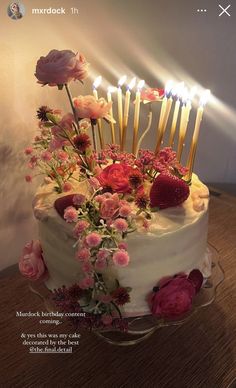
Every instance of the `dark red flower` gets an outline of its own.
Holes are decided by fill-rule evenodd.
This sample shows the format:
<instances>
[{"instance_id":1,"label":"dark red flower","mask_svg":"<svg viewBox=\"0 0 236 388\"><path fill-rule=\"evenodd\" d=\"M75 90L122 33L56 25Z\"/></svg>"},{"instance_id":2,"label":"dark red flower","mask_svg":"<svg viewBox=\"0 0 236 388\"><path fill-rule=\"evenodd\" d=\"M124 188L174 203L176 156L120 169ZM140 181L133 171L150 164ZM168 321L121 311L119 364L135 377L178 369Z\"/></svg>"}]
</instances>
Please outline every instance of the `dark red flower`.
<instances>
[{"instance_id":1,"label":"dark red flower","mask_svg":"<svg viewBox=\"0 0 236 388\"><path fill-rule=\"evenodd\" d=\"M149 196L143 191L145 190L139 190L135 198L135 204L141 209L146 209L147 205L148 207L149 200Z\"/></svg>"},{"instance_id":2,"label":"dark red flower","mask_svg":"<svg viewBox=\"0 0 236 388\"><path fill-rule=\"evenodd\" d=\"M142 185L143 181L143 177L141 173L138 169L134 169L132 173L129 176L129 182L132 188L136 189L140 187Z\"/></svg>"},{"instance_id":3,"label":"dark red flower","mask_svg":"<svg viewBox=\"0 0 236 388\"><path fill-rule=\"evenodd\" d=\"M130 166L126 164L122 163L115 163L111 165L110 165L103 169L101 173L96 177L99 181L102 187L107 189L111 189L113 192L122 193L126 193L131 192L131 187L129 181L129 177L134 171L134 169Z\"/></svg>"},{"instance_id":4,"label":"dark red flower","mask_svg":"<svg viewBox=\"0 0 236 388\"><path fill-rule=\"evenodd\" d=\"M47 117L47 113L53 113L53 110L50 108L46 106L41 106L37 111L37 118L43 122L45 122L49 121Z\"/></svg>"},{"instance_id":5,"label":"dark red flower","mask_svg":"<svg viewBox=\"0 0 236 388\"><path fill-rule=\"evenodd\" d=\"M76 147L81 153L84 153L91 145L90 137L86 134L84 133L78 134L80 135L75 136L73 140Z\"/></svg>"},{"instance_id":6,"label":"dark red flower","mask_svg":"<svg viewBox=\"0 0 236 388\"><path fill-rule=\"evenodd\" d=\"M130 302L130 296L126 288L120 287L116 289L111 295L114 301L117 305L123 305Z\"/></svg>"}]
</instances>

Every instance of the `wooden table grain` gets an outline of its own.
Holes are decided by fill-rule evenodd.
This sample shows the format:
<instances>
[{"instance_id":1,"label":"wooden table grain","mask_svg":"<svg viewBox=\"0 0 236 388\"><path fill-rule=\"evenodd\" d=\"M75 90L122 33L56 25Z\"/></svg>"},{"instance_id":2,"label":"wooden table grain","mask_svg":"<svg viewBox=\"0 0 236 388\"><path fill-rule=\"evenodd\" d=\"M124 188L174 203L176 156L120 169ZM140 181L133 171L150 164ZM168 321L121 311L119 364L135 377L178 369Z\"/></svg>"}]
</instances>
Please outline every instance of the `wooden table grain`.
<instances>
[{"instance_id":1,"label":"wooden table grain","mask_svg":"<svg viewBox=\"0 0 236 388\"><path fill-rule=\"evenodd\" d=\"M144 342L132 347L117 347L105 343L91 333L82 333L79 346L75 348L72 354L29 354L28 348L22 345L21 333L56 332L70 332L71 328L68 323L63 323L63 328L49 325L42 327L36 318L15 318L16 311L29 311L46 310L38 297L29 292L27 282L18 274L16 270L3 276L0 281L0 312L1 316L0 329L1 343L0 388L54 387L109 388L131 388L135 387L162 388L227 388L236 376L236 198L223 193L219 195L213 192L210 205L209 242L214 245L220 254L225 274L225 281L219 286L215 302L207 308L203 308L181 327L162 328ZM233 382L232 388L236 386Z\"/></svg>"}]
</instances>

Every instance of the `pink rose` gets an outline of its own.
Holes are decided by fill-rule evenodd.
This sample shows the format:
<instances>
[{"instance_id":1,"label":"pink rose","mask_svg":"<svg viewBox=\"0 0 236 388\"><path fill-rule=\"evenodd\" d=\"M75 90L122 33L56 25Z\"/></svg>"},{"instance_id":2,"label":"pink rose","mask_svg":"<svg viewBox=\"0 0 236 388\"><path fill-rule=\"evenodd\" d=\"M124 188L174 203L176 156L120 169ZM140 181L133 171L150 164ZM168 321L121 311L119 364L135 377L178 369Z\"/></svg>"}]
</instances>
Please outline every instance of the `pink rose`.
<instances>
[{"instance_id":1,"label":"pink rose","mask_svg":"<svg viewBox=\"0 0 236 388\"><path fill-rule=\"evenodd\" d=\"M163 278L159 283L159 284L152 294L148 296L148 300L151 310L152 314L164 318L171 319L175 319L187 312L191 309L192 305L193 298L200 289L203 280L203 276L199 270L194 270L189 274L188 278L186 274L178 274L177 276L170 278L171 277Z\"/></svg>"},{"instance_id":2,"label":"pink rose","mask_svg":"<svg viewBox=\"0 0 236 388\"><path fill-rule=\"evenodd\" d=\"M88 64L85 59L83 55L78 53L76 54L69 50L56 50L54 49L49 52L46 57L41 57L37 62L35 75L39 83L44 85L48 84L50 86L62 85L67 83L74 79L75 80L81 80L85 79L88 75Z\"/></svg>"},{"instance_id":3,"label":"pink rose","mask_svg":"<svg viewBox=\"0 0 236 388\"><path fill-rule=\"evenodd\" d=\"M111 119L109 115L110 107L111 109L112 102L108 102L103 98L96 100L94 96L90 95L86 95L88 96L79 96L73 100L75 108L78 118L82 119L83 118L95 119L102 118L106 118L109 120Z\"/></svg>"},{"instance_id":4,"label":"pink rose","mask_svg":"<svg viewBox=\"0 0 236 388\"><path fill-rule=\"evenodd\" d=\"M117 194L115 194L112 196L102 201L100 209L100 214L101 218L107 219L111 219L112 218L116 215L118 214L119 206L119 198Z\"/></svg>"},{"instance_id":5,"label":"pink rose","mask_svg":"<svg viewBox=\"0 0 236 388\"><path fill-rule=\"evenodd\" d=\"M108 166L103 169L101 173L97 176L97 178L102 186L102 187L111 189L113 192L122 193L127 193L131 191L131 188L129 180L129 176L131 175L134 170L132 167L124 163L115 163L113 164Z\"/></svg>"},{"instance_id":6,"label":"pink rose","mask_svg":"<svg viewBox=\"0 0 236 388\"><path fill-rule=\"evenodd\" d=\"M165 93L164 89L153 88L150 88L146 89L142 89L141 94L141 100L145 103L157 101L161 101L162 97L163 98Z\"/></svg>"},{"instance_id":7,"label":"pink rose","mask_svg":"<svg viewBox=\"0 0 236 388\"><path fill-rule=\"evenodd\" d=\"M26 244L24 248L21 256L19 260L19 269L22 275L31 280L36 280L44 278L47 271L43 260L42 253L42 249L39 241L37 239L36 241L32 241Z\"/></svg>"}]
</instances>

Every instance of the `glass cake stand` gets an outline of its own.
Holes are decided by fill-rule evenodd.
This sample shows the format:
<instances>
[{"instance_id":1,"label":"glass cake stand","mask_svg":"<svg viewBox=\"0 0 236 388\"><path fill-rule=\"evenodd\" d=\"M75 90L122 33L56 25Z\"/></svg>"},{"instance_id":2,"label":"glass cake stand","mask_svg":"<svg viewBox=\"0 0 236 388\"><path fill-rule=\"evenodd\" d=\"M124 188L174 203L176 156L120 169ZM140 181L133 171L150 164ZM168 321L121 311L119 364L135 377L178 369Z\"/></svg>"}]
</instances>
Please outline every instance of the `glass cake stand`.
<instances>
[{"instance_id":1,"label":"glass cake stand","mask_svg":"<svg viewBox=\"0 0 236 388\"><path fill-rule=\"evenodd\" d=\"M110 344L122 346L135 345L145 340L153 334L157 330L163 327L182 325L198 312L198 310L211 304L216 299L216 291L218 287L224 279L224 272L219 261L219 252L210 244L208 244L208 255L210 255L212 262L212 272L210 277L206 279L201 289L194 299L194 302L191 310L180 319L176 320L165 320L149 315L137 317L127 318L128 330L124 332L113 328L94 330L92 332L101 339ZM43 285L37 285L30 283L30 290L42 299L48 312L57 311L49 295L49 290Z\"/></svg>"}]
</instances>

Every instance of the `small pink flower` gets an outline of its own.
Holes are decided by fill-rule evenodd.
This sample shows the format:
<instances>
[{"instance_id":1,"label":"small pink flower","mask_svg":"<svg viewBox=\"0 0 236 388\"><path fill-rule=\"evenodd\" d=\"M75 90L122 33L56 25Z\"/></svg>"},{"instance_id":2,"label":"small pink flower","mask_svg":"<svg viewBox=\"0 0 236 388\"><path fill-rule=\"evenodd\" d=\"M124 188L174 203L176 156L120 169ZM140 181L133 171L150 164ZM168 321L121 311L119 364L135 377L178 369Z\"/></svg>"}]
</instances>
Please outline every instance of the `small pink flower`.
<instances>
[{"instance_id":1,"label":"small pink flower","mask_svg":"<svg viewBox=\"0 0 236 388\"><path fill-rule=\"evenodd\" d=\"M33 148L31 147L27 147L27 149L26 147L24 151L25 155L31 155L33 151Z\"/></svg>"},{"instance_id":2,"label":"small pink flower","mask_svg":"<svg viewBox=\"0 0 236 388\"><path fill-rule=\"evenodd\" d=\"M72 206L67 207L64 211L64 218L68 223L75 222L77 221L78 215L76 209Z\"/></svg>"},{"instance_id":3,"label":"small pink flower","mask_svg":"<svg viewBox=\"0 0 236 388\"><path fill-rule=\"evenodd\" d=\"M113 256L113 261L115 265L123 267L128 265L130 259L128 253L126 251L122 250L119 250L115 252Z\"/></svg>"},{"instance_id":4,"label":"small pink flower","mask_svg":"<svg viewBox=\"0 0 236 388\"><path fill-rule=\"evenodd\" d=\"M128 247L128 244L125 242L123 241L119 243L118 246L119 249L124 250L126 251Z\"/></svg>"},{"instance_id":5,"label":"small pink flower","mask_svg":"<svg viewBox=\"0 0 236 388\"><path fill-rule=\"evenodd\" d=\"M26 182L31 183L32 181L32 176L30 175L26 175L25 178Z\"/></svg>"},{"instance_id":6,"label":"small pink flower","mask_svg":"<svg viewBox=\"0 0 236 388\"><path fill-rule=\"evenodd\" d=\"M73 204L80 207L81 206L83 205L86 199L86 197L82 194L76 194L75 196L74 194L73 200Z\"/></svg>"},{"instance_id":7,"label":"small pink flower","mask_svg":"<svg viewBox=\"0 0 236 388\"><path fill-rule=\"evenodd\" d=\"M126 231L128 227L128 226L127 222L123 219L122 218L118 218L113 222L112 226L119 232L122 233Z\"/></svg>"},{"instance_id":8,"label":"small pink flower","mask_svg":"<svg viewBox=\"0 0 236 388\"><path fill-rule=\"evenodd\" d=\"M88 261L84 261L82 264L81 269L82 267L83 272L87 272L85 273L91 272L93 271L93 267L91 263Z\"/></svg>"},{"instance_id":9,"label":"small pink flower","mask_svg":"<svg viewBox=\"0 0 236 388\"><path fill-rule=\"evenodd\" d=\"M86 238L86 243L87 243L89 247L98 247L96 246L100 245L102 239L100 235L98 233L94 232L93 232L89 234L88 234Z\"/></svg>"},{"instance_id":10,"label":"small pink flower","mask_svg":"<svg viewBox=\"0 0 236 388\"><path fill-rule=\"evenodd\" d=\"M106 259L109 255L109 252L105 249L100 249L97 254L97 258L98 260L102 260Z\"/></svg>"},{"instance_id":11,"label":"small pink flower","mask_svg":"<svg viewBox=\"0 0 236 388\"><path fill-rule=\"evenodd\" d=\"M125 217L126 218L130 215L131 211L131 207L128 205L123 205L125 206L121 206L119 210L119 214L121 217Z\"/></svg>"},{"instance_id":12,"label":"small pink flower","mask_svg":"<svg viewBox=\"0 0 236 388\"><path fill-rule=\"evenodd\" d=\"M111 325L111 324L113 320L111 315L103 314L105 315L102 315L101 319L104 325L107 326Z\"/></svg>"},{"instance_id":13,"label":"small pink flower","mask_svg":"<svg viewBox=\"0 0 236 388\"><path fill-rule=\"evenodd\" d=\"M44 277L46 273L46 267L43 260L42 253L42 249L39 241L30 241L32 242L26 244L23 250L22 255L19 260L19 269L22 275L31 280L37 280Z\"/></svg>"},{"instance_id":14,"label":"small pink flower","mask_svg":"<svg viewBox=\"0 0 236 388\"><path fill-rule=\"evenodd\" d=\"M89 227L89 223L88 222L84 220L79 220L81 221L78 221L73 230L74 236L78 238L80 238L82 233Z\"/></svg>"},{"instance_id":15,"label":"small pink flower","mask_svg":"<svg viewBox=\"0 0 236 388\"><path fill-rule=\"evenodd\" d=\"M71 191L73 187L71 183L70 182L66 182L64 183L62 188L63 192L67 192Z\"/></svg>"},{"instance_id":16,"label":"small pink flower","mask_svg":"<svg viewBox=\"0 0 236 388\"><path fill-rule=\"evenodd\" d=\"M58 159L61 161L66 161L68 159L68 155L65 151L61 150L58 150L57 155Z\"/></svg>"},{"instance_id":17,"label":"small pink flower","mask_svg":"<svg viewBox=\"0 0 236 388\"><path fill-rule=\"evenodd\" d=\"M80 249L79 251L77 251L76 255L76 259L79 261L87 261L90 257L90 253L89 249L85 248Z\"/></svg>"},{"instance_id":18,"label":"small pink flower","mask_svg":"<svg viewBox=\"0 0 236 388\"><path fill-rule=\"evenodd\" d=\"M149 88L147 89L142 89L141 94L141 100L146 103L148 102L161 101L164 96L165 93L164 89L154 88Z\"/></svg>"},{"instance_id":19,"label":"small pink flower","mask_svg":"<svg viewBox=\"0 0 236 388\"><path fill-rule=\"evenodd\" d=\"M79 282L79 286L81 289L85 289L92 288L94 285L94 279L90 277L87 277L83 279Z\"/></svg>"},{"instance_id":20,"label":"small pink flower","mask_svg":"<svg viewBox=\"0 0 236 388\"><path fill-rule=\"evenodd\" d=\"M44 162L49 162L52 158L52 153L48 151L44 151L43 153L42 151L41 158Z\"/></svg>"},{"instance_id":21,"label":"small pink flower","mask_svg":"<svg viewBox=\"0 0 236 388\"><path fill-rule=\"evenodd\" d=\"M100 209L100 216L105 219L109 219L114 217L118 212L119 208L119 198L117 194L114 194L107 199L102 201Z\"/></svg>"},{"instance_id":22,"label":"small pink flower","mask_svg":"<svg viewBox=\"0 0 236 388\"><path fill-rule=\"evenodd\" d=\"M143 228L146 230L144 231L148 231L150 226L150 222L146 219L144 219L143 222Z\"/></svg>"},{"instance_id":23,"label":"small pink flower","mask_svg":"<svg viewBox=\"0 0 236 388\"><path fill-rule=\"evenodd\" d=\"M97 101L94 96L90 95L86 95L88 96L79 96L73 100L75 109L78 117L81 118L96 119L101 118L105 118L110 119L109 112L112 105L112 101L108 103L104 98L99 98Z\"/></svg>"}]
</instances>

